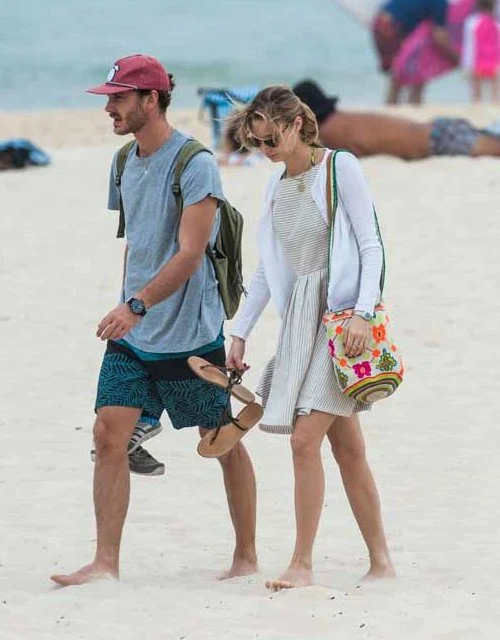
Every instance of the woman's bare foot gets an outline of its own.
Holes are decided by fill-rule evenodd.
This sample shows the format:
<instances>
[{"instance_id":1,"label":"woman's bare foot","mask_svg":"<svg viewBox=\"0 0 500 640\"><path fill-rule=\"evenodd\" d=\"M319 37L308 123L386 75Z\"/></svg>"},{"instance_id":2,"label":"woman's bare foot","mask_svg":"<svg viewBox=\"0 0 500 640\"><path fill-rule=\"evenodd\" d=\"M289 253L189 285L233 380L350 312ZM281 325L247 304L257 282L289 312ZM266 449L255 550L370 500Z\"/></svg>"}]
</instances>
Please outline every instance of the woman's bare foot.
<instances>
[{"instance_id":1,"label":"woman's bare foot","mask_svg":"<svg viewBox=\"0 0 500 640\"><path fill-rule=\"evenodd\" d=\"M294 568L290 567L279 579L266 581L266 587L275 592L287 589L310 586L313 584L313 574L312 569L304 568Z\"/></svg>"},{"instance_id":2,"label":"woman's bare foot","mask_svg":"<svg viewBox=\"0 0 500 640\"><path fill-rule=\"evenodd\" d=\"M256 559L254 561L238 559L233 559L233 562L231 568L218 577L219 580L225 580L237 577L251 575L259 571Z\"/></svg>"},{"instance_id":3,"label":"woman's bare foot","mask_svg":"<svg viewBox=\"0 0 500 640\"><path fill-rule=\"evenodd\" d=\"M397 577L394 567L390 561L383 563L372 563L368 572L364 577L363 580L367 580L394 579Z\"/></svg>"},{"instance_id":4,"label":"woman's bare foot","mask_svg":"<svg viewBox=\"0 0 500 640\"><path fill-rule=\"evenodd\" d=\"M103 579L118 579L118 572L111 569L107 566L95 562L83 567L77 571L66 575L62 574L58 574L50 576L50 579L61 586L81 585L91 581Z\"/></svg>"}]
</instances>

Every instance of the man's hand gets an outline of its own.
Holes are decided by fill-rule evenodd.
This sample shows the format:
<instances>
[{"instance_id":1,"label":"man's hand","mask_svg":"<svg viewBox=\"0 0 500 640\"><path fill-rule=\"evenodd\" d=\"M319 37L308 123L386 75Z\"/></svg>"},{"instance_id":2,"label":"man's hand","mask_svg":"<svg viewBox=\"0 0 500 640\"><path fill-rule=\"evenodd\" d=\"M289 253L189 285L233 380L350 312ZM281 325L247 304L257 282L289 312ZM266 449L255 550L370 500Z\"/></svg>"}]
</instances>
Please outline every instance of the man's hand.
<instances>
[{"instance_id":1,"label":"man's hand","mask_svg":"<svg viewBox=\"0 0 500 640\"><path fill-rule=\"evenodd\" d=\"M446 30L442 27L438 26L434 26L432 33L432 37L434 42L440 49L443 54L449 59L451 63L458 64L460 60L460 56L459 52L455 49L449 36Z\"/></svg>"},{"instance_id":2,"label":"man's hand","mask_svg":"<svg viewBox=\"0 0 500 640\"><path fill-rule=\"evenodd\" d=\"M96 334L102 341L107 340L118 340L124 337L134 326L138 324L142 317L133 313L127 304L123 303L118 306L102 319L98 326Z\"/></svg>"}]
</instances>

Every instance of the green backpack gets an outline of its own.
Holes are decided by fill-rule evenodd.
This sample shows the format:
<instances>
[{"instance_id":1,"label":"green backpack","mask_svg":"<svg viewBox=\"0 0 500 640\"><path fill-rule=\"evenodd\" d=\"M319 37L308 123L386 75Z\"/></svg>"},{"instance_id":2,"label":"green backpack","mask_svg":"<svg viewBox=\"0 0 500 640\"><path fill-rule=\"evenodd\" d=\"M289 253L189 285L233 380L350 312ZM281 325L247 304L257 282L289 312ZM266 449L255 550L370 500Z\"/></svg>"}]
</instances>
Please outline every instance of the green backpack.
<instances>
[{"instance_id":1,"label":"green backpack","mask_svg":"<svg viewBox=\"0 0 500 640\"><path fill-rule=\"evenodd\" d=\"M233 318L238 308L242 294L246 292L243 285L242 262L242 244L243 216L225 199L219 206L220 218L220 228L213 248L207 244L206 253L213 266L218 283L219 293L223 303L225 313L228 319ZM212 152L199 142L191 139L186 142L180 151L177 158L172 189L176 202L179 218L182 214L183 204L180 182L183 171L194 156L201 152ZM115 183L118 188L120 196L119 201L120 213L117 237L123 239L125 232L125 219L120 187L123 173L130 149L135 141L130 141L118 151L116 167Z\"/></svg>"}]
</instances>

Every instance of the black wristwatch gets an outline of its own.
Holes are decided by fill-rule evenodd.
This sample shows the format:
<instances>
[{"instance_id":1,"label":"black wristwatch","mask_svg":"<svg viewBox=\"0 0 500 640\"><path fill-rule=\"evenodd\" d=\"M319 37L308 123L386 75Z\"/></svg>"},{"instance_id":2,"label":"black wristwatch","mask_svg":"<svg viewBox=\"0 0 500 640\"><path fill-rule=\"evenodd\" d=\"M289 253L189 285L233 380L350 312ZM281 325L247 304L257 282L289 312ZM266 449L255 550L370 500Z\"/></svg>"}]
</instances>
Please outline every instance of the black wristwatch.
<instances>
[{"instance_id":1,"label":"black wristwatch","mask_svg":"<svg viewBox=\"0 0 500 640\"><path fill-rule=\"evenodd\" d=\"M130 297L126 302L130 309L133 314L141 316L145 316L147 312L145 305L143 300L134 297Z\"/></svg>"}]
</instances>

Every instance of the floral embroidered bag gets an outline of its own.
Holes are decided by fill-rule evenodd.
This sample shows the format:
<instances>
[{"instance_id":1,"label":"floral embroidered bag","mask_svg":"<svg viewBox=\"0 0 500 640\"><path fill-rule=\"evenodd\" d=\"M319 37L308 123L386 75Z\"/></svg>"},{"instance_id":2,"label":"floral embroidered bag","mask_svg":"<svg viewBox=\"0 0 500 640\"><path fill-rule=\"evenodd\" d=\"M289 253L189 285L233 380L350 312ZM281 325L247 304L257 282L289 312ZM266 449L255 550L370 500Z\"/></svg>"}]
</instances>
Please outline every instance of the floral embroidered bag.
<instances>
[{"instance_id":1,"label":"floral embroidered bag","mask_svg":"<svg viewBox=\"0 0 500 640\"><path fill-rule=\"evenodd\" d=\"M404 368L400 352L392 337L389 317L383 304L378 304L375 309L374 317L369 321L371 336L370 344L360 356L352 358L346 356L344 348L344 327L353 315L353 309L338 311L327 311L322 320L327 332L329 353L332 359L336 378L343 393L361 402L370 403L389 397L398 388L402 381L404 373ZM330 257L333 246L334 226L338 200L335 166L335 157L341 151L335 151L328 160L328 172L327 189L328 205L331 212L331 221L329 239L329 273L330 271ZM382 293L384 281L384 268L382 268L380 288Z\"/></svg>"}]
</instances>

